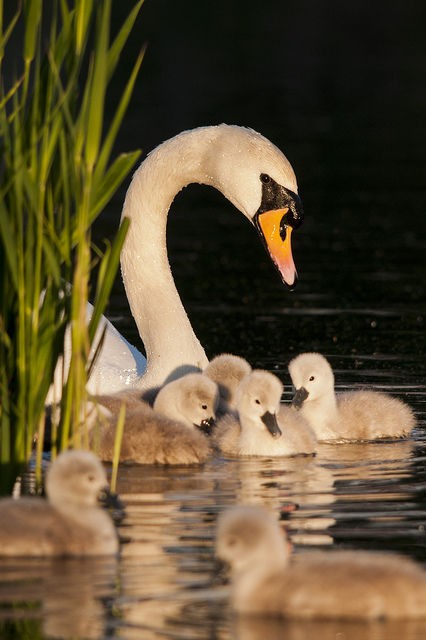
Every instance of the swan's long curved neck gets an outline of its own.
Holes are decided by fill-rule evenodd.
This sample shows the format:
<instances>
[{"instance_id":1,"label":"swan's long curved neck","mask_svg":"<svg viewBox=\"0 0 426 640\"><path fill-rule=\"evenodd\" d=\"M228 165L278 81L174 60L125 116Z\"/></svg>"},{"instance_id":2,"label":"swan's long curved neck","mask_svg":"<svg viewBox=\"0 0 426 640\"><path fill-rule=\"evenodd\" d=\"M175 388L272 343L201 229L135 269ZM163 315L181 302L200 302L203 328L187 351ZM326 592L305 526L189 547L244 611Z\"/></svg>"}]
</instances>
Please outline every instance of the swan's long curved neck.
<instances>
[{"instance_id":1,"label":"swan's long curved neck","mask_svg":"<svg viewBox=\"0 0 426 640\"><path fill-rule=\"evenodd\" d=\"M134 175L126 196L122 215L130 218L130 225L121 256L122 275L130 307L145 347L147 358L147 370L139 385L145 389L161 385L170 374L179 369L195 367L202 368L208 363L206 355L192 328L175 286L167 255L166 232L168 211L175 196L185 185L195 182L212 185L212 178L209 174L207 156L216 133L214 128L198 129L196 137L192 131L181 134L157 147L141 165Z\"/></svg>"}]
</instances>

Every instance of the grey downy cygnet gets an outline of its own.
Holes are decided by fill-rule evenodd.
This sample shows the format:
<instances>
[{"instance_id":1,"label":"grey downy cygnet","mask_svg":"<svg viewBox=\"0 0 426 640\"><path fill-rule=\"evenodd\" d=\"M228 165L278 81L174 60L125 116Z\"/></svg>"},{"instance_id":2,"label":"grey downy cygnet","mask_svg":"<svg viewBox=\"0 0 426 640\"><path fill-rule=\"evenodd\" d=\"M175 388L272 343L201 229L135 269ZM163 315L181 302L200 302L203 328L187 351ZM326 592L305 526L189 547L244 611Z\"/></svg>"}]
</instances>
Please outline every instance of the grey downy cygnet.
<instances>
[{"instance_id":1,"label":"grey downy cygnet","mask_svg":"<svg viewBox=\"0 0 426 640\"><path fill-rule=\"evenodd\" d=\"M214 357L205 368L203 373L213 380L218 386L220 398L218 410L218 414L222 415L229 412L236 411L236 396L238 387L243 378L251 372L251 365L243 358L233 354L224 353Z\"/></svg>"},{"instance_id":2,"label":"grey downy cygnet","mask_svg":"<svg viewBox=\"0 0 426 640\"><path fill-rule=\"evenodd\" d=\"M214 434L215 442L221 451L228 454L245 456L288 456L314 453L316 448L316 438L306 421L291 408L280 404L283 388L281 381L272 373L262 370L254 370L243 379L238 388L236 397L237 415L228 414L218 421Z\"/></svg>"},{"instance_id":3,"label":"grey downy cygnet","mask_svg":"<svg viewBox=\"0 0 426 640\"><path fill-rule=\"evenodd\" d=\"M156 397L153 408L143 402L127 405L128 398L126 394L123 403L127 404L120 457L120 462L132 462L142 464L169 464L174 465L203 463L211 452L210 438L205 434L212 426L218 401L218 390L216 384L207 377L199 373L190 373L163 386ZM92 428L93 439L98 439L99 454L103 460L111 460L113 455L117 416L117 409L103 420L98 432Z\"/></svg>"},{"instance_id":4,"label":"grey downy cygnet","mask_svg":"<svg viewBox=\"0 0 426 640\"><path fill-rule=\"evenodd\" d=\"M409 435L416 422L414 414L410 407L400 400L385 393L367 390L358 390L335 394L334 385L334 376L331 366L325 357L318 353L302 353L289 363L289 371L295 391L293 403L314 430L319 441L354 441L404 437Z\"/></svg>"},{"instance_id":5,"label":"grey downy cygnet","mask_svg":"<svg viewBox=\"0 0 426 640\"><path fill-rule=\"evenodd\" d=\"M60 453L54 462L48 467L45 485L47 500L40 497L24 497L17 499L7 498L0 500L0 556L72 556L109 555L117 553L119 546L117 533L110 514L97 503L99 494L108 490L106 473L99 459L92 452L81 450L70 450Z\"/></svg>"},{"instance_id":6,"label":"grey downy cygnet","mask_svg":"<svg viewBox=\"0 0 426 640\"><path fill-rule=\"evenodd\" d=\"M419 618L426 617L426 571L412 560L392 553L361 551L315 551L291 555L291 549L276 517L270 512L259 506L239 506L222 513L218 521L216 541L216 553L219 558L229 564L231 569L231 598L233 609L242 614L282 617L287 618L361 620Z\"/></svg>"}]
</instances>

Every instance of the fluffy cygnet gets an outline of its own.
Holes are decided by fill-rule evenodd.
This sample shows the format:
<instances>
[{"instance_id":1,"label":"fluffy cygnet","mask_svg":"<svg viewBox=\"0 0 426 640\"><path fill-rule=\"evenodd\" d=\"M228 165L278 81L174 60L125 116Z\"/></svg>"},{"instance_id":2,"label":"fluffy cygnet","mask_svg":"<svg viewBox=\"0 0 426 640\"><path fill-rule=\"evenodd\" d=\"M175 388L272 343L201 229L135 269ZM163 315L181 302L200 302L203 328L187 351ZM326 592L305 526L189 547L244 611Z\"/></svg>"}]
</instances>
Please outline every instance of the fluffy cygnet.
<instances>
[{"instance_id":1,"label":"fluffy cygnet","mask_svg":"<svg viewBox=\"0 0 426 640\"><path fill-rule=\"evenodd\" d=\"M233 607L240 613L310 619L328 619L369 620L385 618L393 619L426 617L426 571L411 560L397 555L383 552L345 551L307 552L291 556L290 546L276 518L262 507L244 506L230 509L219 517L216 542L216 555L231 566L231 594Z\"/></svg>"},{"instance_id":2,"label":"fluffy cygnet","mask_svg":"<svg viewBox=\"0 0 426 640\"><path fill-rule=\"evenodd\" d=\"M202 432L210 429L214 420L218 397L218 389L213 381L201 374L194 373L185 376L169 383L163 387L157 395L153 409L144 402L127 405L120 457L120 462L133 462L143 464L193 464L205 462L211 451L209 439ZM92 439L98 442L99 454L102 459L110 461L113 455L117 415L116 411L110 415L106 425L101 425L98 433L92 429Z\"/></svg>"},{"instance_id":3,"label":"fluffy cygnet","mask_svg":"<svg viewBox=\"0 0 426 640\"><path fill-rule=\"evenodd\" d=\"M142 406L149 406L148 402L142 399L140 392L135 390L124 390L111 394L91 396L91 401L106 408L110 412L117 415L121 407L124 404L127 410L132 410L140 408Z\"/></svg>"},{"instance_id":4,"label":"fluffy cygnet","mask_svg":"<svg viewBox=\"0 0 426 640\"><path fill-rule=\"evenodd\" d=\"M243 379L238 388L236 396L237 414L228 414L219 420L213 436L217 445L224 453L236 455L289 456L300 454L309 454L315 452L316 444L316 438L306 421L291 408L279 404L283 390L283 386L280 380L272 373L262 370L254 370Z\"/></svg>"},{"instance_id":5,"label":"fluffy cygnet","mask_svg":"<svg viewBox=\"0 0 426 640\"><path fill-rule=\"evenodd\" d=\"M118 550L118 539L115 527L109 514L96 502L101 491L108 491L106 474L100 460L90 451L69 450L61 453L48 469L45 486L48 500L37 497L26 497L18 499L7 498L0 501L0 556L75 556L115 554Z\"/></svg>"},{"instance_id":6,"label":"fluffy cygnet","mask_svg":"<svg viewBox=\"0 0 426 640\"><path fill-rule=\"evenodd\" d=\"M239 385L243 378L251 372L251 366L244 358L231 354L224 353L217 356L212 359L204 370L204 374L213 380L218 385L220 397L218 413L221 414L236 410L236 393Z\"/></svg>"},{"instance_id":7,"label":"fluffy cygnet","mask_svg":"<svg viewBox=\"0 0 426 640\"><path fill-rule=\"evenodd\" d=\"M171 382L161 388L155 399L153 407L155 411L169 418L180 421L190 427L197 427L208 432L212 426L214 421L219 400L218 386L208 377L200 373L191 373Z\"/></svg>"},{"instance_id":8,"label":"fluffy cygnet","mask_svg":"<svg viewBox=\"0 0 426 640\"><path fill-rule=\"evenodd\" d=\"M405 403L382 392L364 390L341 393L336 396L334 389L334 377L332 369L325 357L318 353L303 353L292 360L288 366L293 385L296 390L293 403L307 420L316 434L319 441L373 440L383 438L396 438L408 436L415 424L415 418L413 412Z\"/></svg>"}]
</instances>

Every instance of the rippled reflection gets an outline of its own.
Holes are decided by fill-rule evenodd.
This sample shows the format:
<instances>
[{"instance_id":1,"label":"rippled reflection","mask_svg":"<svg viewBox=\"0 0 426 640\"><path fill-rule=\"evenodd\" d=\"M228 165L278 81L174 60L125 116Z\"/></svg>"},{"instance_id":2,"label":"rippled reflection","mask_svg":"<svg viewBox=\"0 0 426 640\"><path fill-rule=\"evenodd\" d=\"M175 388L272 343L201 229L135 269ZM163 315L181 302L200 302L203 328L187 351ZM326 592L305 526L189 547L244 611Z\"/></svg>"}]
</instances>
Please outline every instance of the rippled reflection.
<instances>
[{"instance_id":1,"label":"rippled reflection","mask_svg":"<svg viewBox=\"0 0 426 640\"><path fill-rule=\"evenodd\" d=\"M323 640L404 640L410 639L415 640L423 638L426 632L426 621L416 621L360 623L338 622L301 622L269 620L247 618L234 621L232 638L236 640L294 640L304 640L308 639Z\"/></svg>"},{"instance_id":2,"label":"rippled reflection","mask_svg":"<svg viewBox=\"0 0 426 640\"><path fill-rule=\"evenodd\" d=\"M85 559L40 560L26 559L2 559L0 574L0 638L36 639L40 636L51 638L86 638L91 640L102 637L108 627L112 612L112 603L117 592L116 587L118 563L115 559Z\"/></svg>"},{"instance_id":3,"label":"rippled reflection","mask_svg":"<svg viewBox=\"0 0 426 640\"><path fill-rule=\"evenodd\" d=\"M216 517L220 511L236 503L264 504L276 513L288 531L297 554L305 548L332 546L397 550L424 561L426 544L424 535L426 479L424 442L419 432L414 440L365 444L321 445L317 455L278 459L258 458L237 459L213 458L204 467L176 468L142 466L122 466L118 489L126 505L126 517L120 528L122 547L120 560L60 560L54 561L2 560L0 577L0 629L14 638L102 638L106 636L126 639L167 637L176 638L296 638L400 639L409 640L422 637L426 623L393 623L366 625L330 623L303 623L234 619L227 606L227 586L222 575L217 572L213 549Z\"/></svg>"}]
</instances>

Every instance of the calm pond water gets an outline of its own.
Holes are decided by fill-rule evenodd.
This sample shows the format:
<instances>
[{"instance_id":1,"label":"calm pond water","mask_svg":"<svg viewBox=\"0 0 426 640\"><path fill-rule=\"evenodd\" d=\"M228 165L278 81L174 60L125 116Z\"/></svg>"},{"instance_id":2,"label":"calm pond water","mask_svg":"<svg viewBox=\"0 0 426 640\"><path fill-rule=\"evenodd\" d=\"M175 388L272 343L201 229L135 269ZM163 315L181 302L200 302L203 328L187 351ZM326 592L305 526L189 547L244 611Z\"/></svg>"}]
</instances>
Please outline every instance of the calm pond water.
<instances>
[{"instance_id":1,"label":"calm pond water","mask_svg":"<svg viewBox=\"0 0 426 640\"><path fill-rule=\"evenodd\" d=\"M251 226L220 196L206 187L192 186L176 198L169 224L170 257L177 284L196 331L210 356L226 350L245 356L253 365L275 371L286 385L285 400L290 398L288 359L303 350L319 350L331 359L339 391L365 385L390 392L412 404L419 423L411 440L376 444L321 446L317 456L278 460L212 458L204 467L180 468L125 466L120 471L118 489L128 508L120 530L123 552L118 560L2 561L0 572L0 639L88 638L267 639L416 640L426 637L426 623L320 624L234 619L227 605L227 586L214 563L213 544L217 513L235 503L261 503L280 513L298 554L307 548L383 549L401 552L426 564L426 368L425 321L426 317L425 126L426 89L423 81L426 53L423 36L424 2L340 2L329 0L260 4L239 0L212 3L157 1L145 5L130 45L129 60L145 40L150 42L138 89L120 143L126 150L140 144L147 150L184 128L223 121L254 126L284 149L295 167L306 212L306 224L294 234L294 251L301 282L293 293L285 292ZM132 343L140 343L118 278L108 315ZM100 222L99 235L114 231L125 191L120 192ZM113 9L119 14L128 3Z\"/></svg>"}]
</instances>

